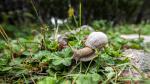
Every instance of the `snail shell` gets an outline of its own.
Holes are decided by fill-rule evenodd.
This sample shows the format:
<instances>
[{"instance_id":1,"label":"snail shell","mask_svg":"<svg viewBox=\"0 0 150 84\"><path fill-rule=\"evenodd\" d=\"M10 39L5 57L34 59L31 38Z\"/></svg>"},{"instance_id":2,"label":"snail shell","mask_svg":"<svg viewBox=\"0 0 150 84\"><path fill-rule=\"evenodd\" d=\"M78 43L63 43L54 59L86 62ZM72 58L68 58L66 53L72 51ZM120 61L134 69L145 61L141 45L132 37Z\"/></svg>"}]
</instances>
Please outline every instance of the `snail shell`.
<instances>
[{"instance_id":1,"label":"snail shell","mask_svg":"<svg viewBox=\"0 0 150 84\"><path fill-rule=\"evenodd\" d=\"M108 39L106 35L107 34L105 34L102 32L92 32L88 37L85 43L85 46L87 46L93 49L98 48L99 49L103 47L104 46L106 46L104 45L108 43Z\"/></svg>"}]
</instances>

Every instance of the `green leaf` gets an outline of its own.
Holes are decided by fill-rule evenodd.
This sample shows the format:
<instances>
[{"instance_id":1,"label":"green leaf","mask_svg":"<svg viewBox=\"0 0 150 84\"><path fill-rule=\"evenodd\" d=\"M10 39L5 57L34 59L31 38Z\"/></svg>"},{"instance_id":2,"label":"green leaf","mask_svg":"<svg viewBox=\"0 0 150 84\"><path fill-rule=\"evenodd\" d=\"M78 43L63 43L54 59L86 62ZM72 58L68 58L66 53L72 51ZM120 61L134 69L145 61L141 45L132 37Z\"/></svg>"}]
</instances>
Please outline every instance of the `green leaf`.
<instances>
[{"instance_id":1,"label":"green leaf","mask_svg":"<svg viewBox=\"0 0 150 84\"><path fill-rule=\"evenodd\" d=\"M115 75L115 72L111 72L107 74L107 78L110 79Z\"/></svg>"},{"instance_id":2,"label":"green leaf","mask_svg":"<svg viewBox=\"0 0 150 84\"><path fill-rule=\"evenodd\" d=\"M92 80L96 82L98 82L100 79L101 78L99 74L95 73L93 74L92 75Z\"/></svg>"},{"instance_id":3,"label":"green leaf","mask_svg":"<svg viewBox=\"0 0 150 84\"><path fill-rule=\"evenodd\" d=\"M76 84L98 84L98 83L100 80L100 75L96 73L92 74L81 74L77 76L73 79L75 79L77 77Z\"/></svg>"},{"instance_id":4,"label":"green leaf","mask_svg":"<svg viewBox=\"0 0 150 84\"><path fill-rule=\"evenodd\" d=\"M114 71L113 70L113 68L111 67L107 67L106 66L105 71L110 72Z\"/></svg>"},{"instance_id":5,"label":"green leaf","mask_svg":"<svg viewBox=\"0 0 150 84\"><path fill-rule=\"evenodd\" d=\"M44 55L46 57L50 57L51 55L50 51L45 51L47 50L43 51L40 51L34 55L35 60L36 59L41 59Z\"/></svg>"},{"instance_id":6,"label":"green leaf","mask_svg":"<svg viewBox=\"0 0 150 84\"><path fill-rule=\"evenodd\" d=\"M12 69L12 67L5 67L0 71L8 71Z\"/></svg>"},{"instance_id":7,"label":"green leaf","mask_svg":"<svg viewBox=\"0 0 150 84\"><path fill-rule=\"evenodd\" d=\"M63 62L61 58L59 58L59 57L51 62L55 65L59 65Z\"/></svg>"},{"instance_id":8,"label":"green leaf","mask_svg":"<svg viewBox=\"0 0 150 84\"><path fill-rule=\"evenodd\" d=\"M42 80L36 83L39 84L56 84L56 79L52 77L47 77Z\"/></svg>"},{"instance_id":9,"label":"green leaf","mask_svg":"<svg viewBox=\"0 0 150 84\"><path fill-rule=\"evenodd\" d=\"M76 84L92 84L92 81L90 76L86 75L80 75L76 81Z\"/></svg>"},{"instance_id":10,"label":"green leaf","mask_svg":"<svg viewBox=\"0 0 150 84\"><path fill-rule=\"evenodd\" d=\"M72 84L70 80L64 80L59 83L61 84Z\"/></svg>"},{"instance_id":11,"label":"green leaf","mask_svg":"<svg viewBox=\"0 0 150 84\"><path fill-rule=\"evenodd\" d=\"M54 58L52 62L54 65L58 65L62 64L66 66L69 66L71 64L71 60L72 52L70 48L67 48L61 51L62 52L57 52L53 54L53 58Z\"/></svg>"}]
</instances>

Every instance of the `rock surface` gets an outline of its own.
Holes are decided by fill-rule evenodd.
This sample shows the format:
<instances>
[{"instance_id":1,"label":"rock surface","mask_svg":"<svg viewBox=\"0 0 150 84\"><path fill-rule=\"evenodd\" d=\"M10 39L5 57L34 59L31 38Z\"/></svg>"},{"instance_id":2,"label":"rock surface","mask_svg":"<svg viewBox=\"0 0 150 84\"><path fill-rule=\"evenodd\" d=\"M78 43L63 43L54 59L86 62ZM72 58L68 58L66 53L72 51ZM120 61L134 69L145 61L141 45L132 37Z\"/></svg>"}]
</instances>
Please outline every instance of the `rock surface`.
<instances>
[{"instance_id":1,"label":"rock surface","mask_svg":"<svg viewBox=\"0 0 150 84\"><path fill-rule=\"evenodd\" d=\"M129 49L125 50L124 49L123 54L124 56L129 58L131 65L132 65L134 66L144 74L144 76L150 78L150 52L147 52L143 50ZM127 77L131 76L137 78L141 78L141 74L135 70L133 69L129 69L125 70L122 74L122 76ZM140 38L143 38L143 46L145 50L150 51L150 35L141 35ZM139 39L139 35L137 34L131 34L129 35L123 35L119 36L123 39L128 40L137 40Z\"/></svg>"},{"instance_id":2,"label":"rock surface","mask_svg":"<svg viewBox=\"0 0 150 84\"><path fill-rule=\"evenodd\" d=\"M137 40L139 37L139 35L137 34L131 34L129 35L121 35L120 37L124 39L131 40ZM150 42L150 35L141 35L140 38L143 38L144 39L144 43L149 42Z\"/></svg>"},{"instance_id":3,"label":"rock surface","mask_svg":"<svg viewBox=\"0 0 150 84\"><path fill-rule=\"evenodd\" d=\"M144 72L146 72L150 71L150 53L146 52L143 50L129 49L128 49L124 51L123 54L125 56L129 58L132 65L136 66L137 68Z\"/></svg>"}]
</instances>

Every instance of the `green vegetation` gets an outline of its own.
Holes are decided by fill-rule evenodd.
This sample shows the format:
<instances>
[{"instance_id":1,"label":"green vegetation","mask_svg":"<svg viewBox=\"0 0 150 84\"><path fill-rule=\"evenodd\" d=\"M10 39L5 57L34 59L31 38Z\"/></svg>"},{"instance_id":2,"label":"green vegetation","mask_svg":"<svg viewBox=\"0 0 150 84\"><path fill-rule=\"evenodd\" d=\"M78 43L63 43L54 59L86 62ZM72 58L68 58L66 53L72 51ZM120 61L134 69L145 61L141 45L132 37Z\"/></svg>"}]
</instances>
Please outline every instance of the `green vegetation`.
<instances>
[{"instance_id":1,"label":"green vegetation","mask_svg":"<svg viewBox=\"0 0 150 84\"><path fill-rule=\"evenodd\" d=\"M28 30L27 30L23 33L28 32L27 36L23 39L19 34L13 33L19 38L13 39L11 39L5 35L4 30L3 32L1 27L1 33L5 39L6 40L0 40L0 82L5 83L13 83L15 84L20 83L24 83L29 84L27 83L49 84L75 84L73 83L80 84L88 84L95 83L93 84L102 83L120 83L126 80L128 80L133 81L138 80L133 77L125 78L121 76L121 72L128 68L132 68L135 69L130 64L128 59L118 59L122 57L123 57L122 52L123 49L127 48L144 49L144 47L141 43L143 39L141 39L134 41L130 41L124 40L120 38L120 34L125 33L135 33L150 34L150 30L149 29L150 25L148 24L132 25L127 25L112 27L111 23L107 23L104 21L96 21L91 24L97 32L98 31L103 31L108 35L109 39L109 43L103 50L99 51L96 52L97 57L89 62L80 62L76 63L72 58L72 54L73 54L72 48L82 48L84 45L83 41L85 37L86 36L91 32L89 31L81 31L75 34L68 36L67 40L69 41L68 43L69 47L65 48L66 49L59 50L58 41L48 39L55 33L48 31L49 27L47 26L42 27L42 32L38 33L33 36ZM66 26L63 25L58 28L59 33L60 32L70 31L69 30L65 30ZM10 30L8 29L13 27L11 26L5 26L6 30L8 31L15 32L19 30ZM72 30L76 28L68 24L68 27ZM34 28L28 28L31 30L38 26L31 26ZM139 29L143 29L140 32Z\"/></svg>"},{"instance_id":2,"label":"green vegetation","mask_svg":"<svg viewBox=\"0 0 150 84\"><path fill-rule=\"evenodd\" d=\"M5 0L0 3L0 63L0 83L5 84L9 83L12 84L113 84L132 83L139 82L148 83L150 80L145 77L141 71L131 64L130 59L123 55L123 51L130 48L135 49L141 49L146 51L150 51L149 43L143 44L143 37L135 40L125 40L120 37L120 35L125 34L133 34L144 35L150 35L150 25L148 15L149 10L148 0L135 0L130 1L124 0L107 0L109 1L101 0L90 1L82 0L22 0L24 1L15 0L9 1ZM90 50L94 52L96 58L91 60L87 62L75 61L73 58L74 49L80 49L86 46L84 44L86 37L92 32L89 30L80 30L83 24L89 24L94 31L100 31L105 33L108 37L109 41L107 45L100 50L96 49ZM141 75L139 78L134 76L130 73L131 76L124 76L123 72L128 70L132 70L136 71ZM65 40L67 40L65 47L58 42L57 35L65 35ZM66 35L66 32L78 31L76 30L79 29L78 32ZM130 23L137 23L135 24L128 24ZM60 25L58 21L60 21Z\"/></svg>"}]
</instances>

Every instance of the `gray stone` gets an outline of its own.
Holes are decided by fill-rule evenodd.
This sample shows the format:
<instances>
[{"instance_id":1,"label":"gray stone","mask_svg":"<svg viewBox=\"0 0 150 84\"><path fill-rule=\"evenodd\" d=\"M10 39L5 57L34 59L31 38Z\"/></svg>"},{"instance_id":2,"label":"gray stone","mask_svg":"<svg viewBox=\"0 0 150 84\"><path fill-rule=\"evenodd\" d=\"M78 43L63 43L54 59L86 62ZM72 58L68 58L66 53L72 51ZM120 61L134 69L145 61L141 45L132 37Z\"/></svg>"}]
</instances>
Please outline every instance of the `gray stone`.
<instances>
[{"instance_id":1,"label":"gray stone","mask_svg":"<svg viewBox=\"0 0 150 84\"><path fill-rule=\"evenodd\" d=\"M124 56L129 58L132 65L133 65L139 69L140 70L144 72L149 72L150 70L150 53L146 52L143 50L129 49L128 49L124 51L123 54Z\"/></svg>"},{"instance_id":2,"label":"gray stone","mask_svg":"<svg viewBox=\"0 0 150 84\"><path fill-rule=\"evenodd\" d=\"M138 34L131 34L129 35L121 35L120 37L124 39L131 40L135 40L139 39L139 36ZM144 43L149 42L150 42L150 35L140 35L140 38L143 38L144 39Z\"/></svg>"}]
</instances>

